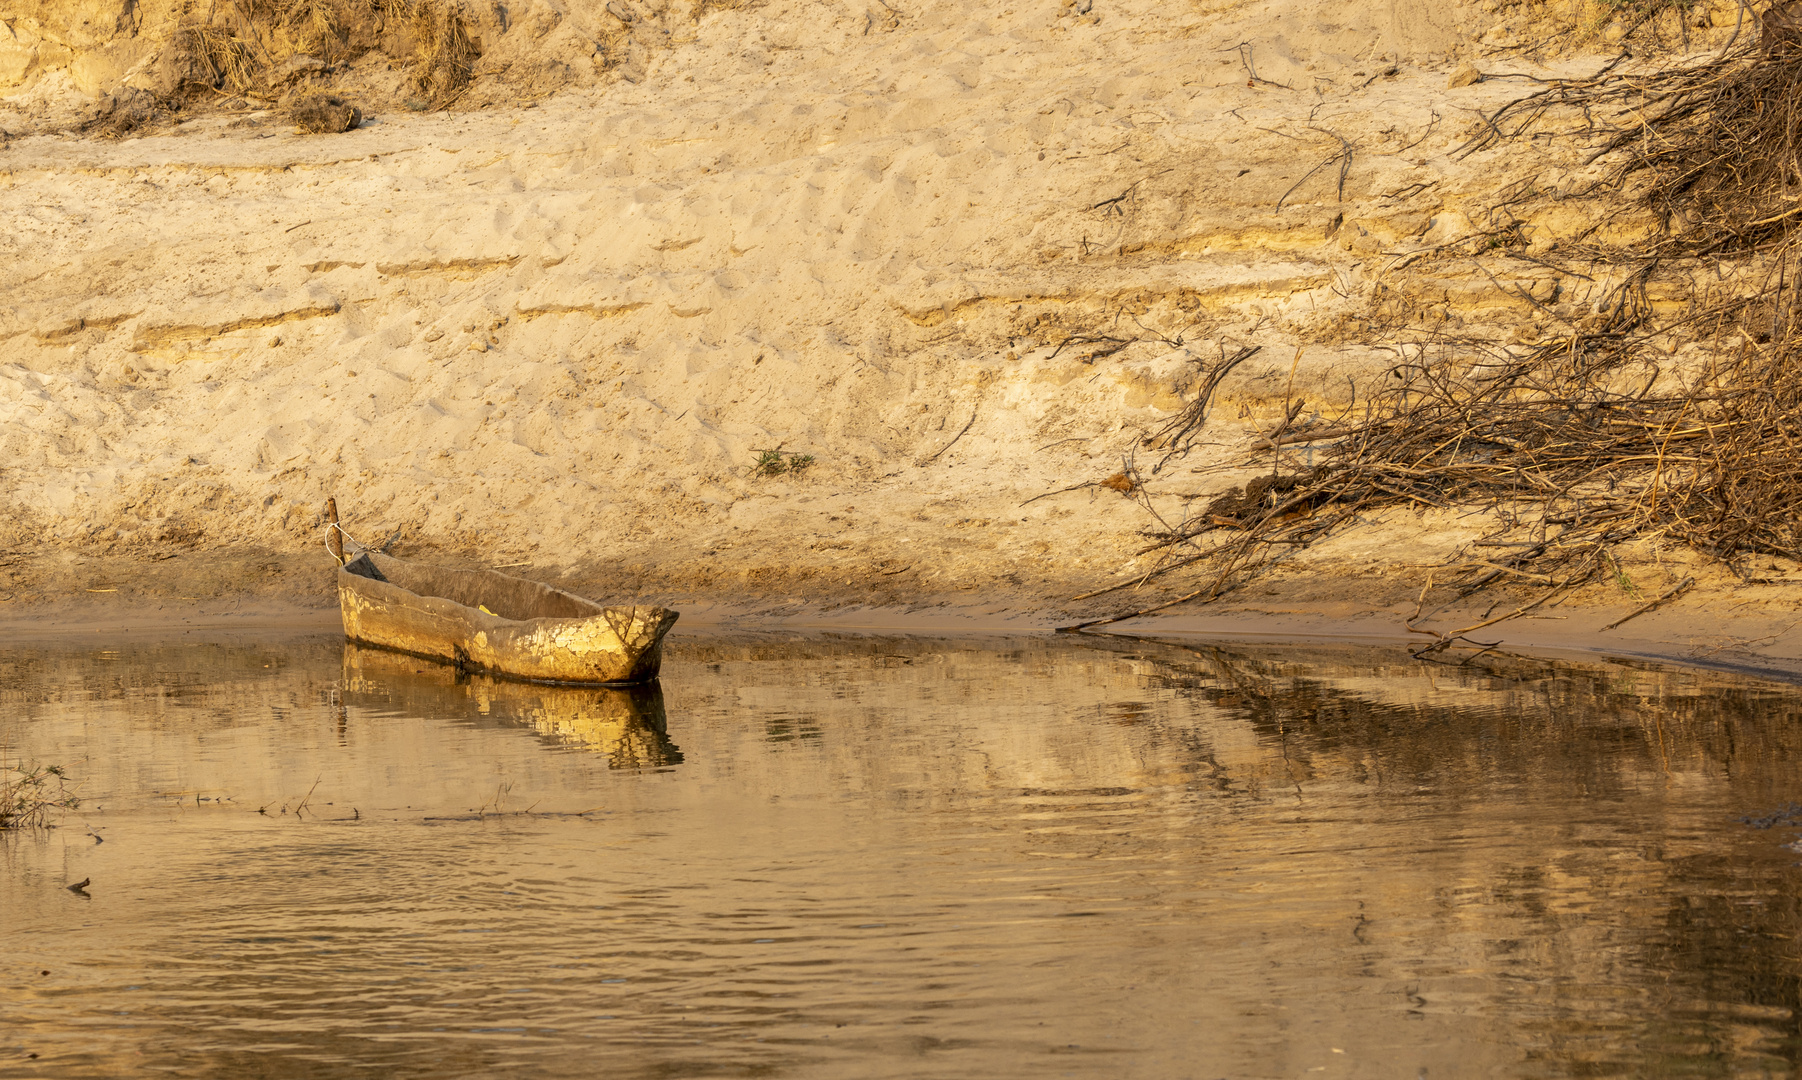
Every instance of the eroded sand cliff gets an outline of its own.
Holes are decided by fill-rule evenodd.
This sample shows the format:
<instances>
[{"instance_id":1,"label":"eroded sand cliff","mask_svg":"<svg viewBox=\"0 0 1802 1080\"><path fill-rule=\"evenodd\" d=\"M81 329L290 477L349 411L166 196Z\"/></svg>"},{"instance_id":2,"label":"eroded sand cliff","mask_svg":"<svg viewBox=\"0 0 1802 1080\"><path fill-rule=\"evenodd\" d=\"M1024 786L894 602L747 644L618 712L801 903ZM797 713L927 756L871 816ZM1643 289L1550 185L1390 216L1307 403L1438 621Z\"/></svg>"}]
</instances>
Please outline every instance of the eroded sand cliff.
<instances>
[{"instance_id":1,"label":"eroded sand cliff","mask_svg":"<svg viewBox=\"0 0 1802 1080\"><path fill-rule=\"evenodd\" d=\"M914 607L962 602L1054 620L1182 594L1178 575L1085 601L1070 596L1144 576L1146 537L1272 466L1251 444L1280 424L1331 423L1394 364L1402 326L1532 341L1612 287L1535 259L1566 237L1642 226L1626 209L1554 201L1507 225L1524 242L1494 245L1493 194L1516 181L1574 190L1599 170L1556 141L1516 141L1470 155L1456 152L1533 79L1590 72L1617 56L1623 33L1643 51L1717 48L1735 32L1736 4L1622 22L1618 5L1158 4L1118 0L1003 5L776 3L729 8L535 3L471 18L484 53L450 107L419 99L401 46L365 51L205 109L197 101L113 139L87 133L107 94L155 84L169 51L103 5L10 15L0 180L0 491L13 613L61 602L182 606L232 595L327 602L320 508L335 493L359 539L438 558L510 565L590 591L733 600L772 611L850 604ZM1488 527L1481 513L1396 511L1378 515L1282 563L1248 598L1397 622L1432 565ZM1249 345L1262 349L1221 384L1200 445L1167 462L1154 433L1194 395L1200 364ZM348 87L371 115L343 135L298 135L278 101L306 84ZM1650 544L1628 554L1646 591L1707 567L1696 556ZM1677 303L1692 284L1681 275L1647 282L1652 303ZM1125 471L1144 485L1122 492L1102 482ZM769 475L770 454L807 467ZM1583 603L1625 605L1599 585Z\"/></svg>"}]
</instances>

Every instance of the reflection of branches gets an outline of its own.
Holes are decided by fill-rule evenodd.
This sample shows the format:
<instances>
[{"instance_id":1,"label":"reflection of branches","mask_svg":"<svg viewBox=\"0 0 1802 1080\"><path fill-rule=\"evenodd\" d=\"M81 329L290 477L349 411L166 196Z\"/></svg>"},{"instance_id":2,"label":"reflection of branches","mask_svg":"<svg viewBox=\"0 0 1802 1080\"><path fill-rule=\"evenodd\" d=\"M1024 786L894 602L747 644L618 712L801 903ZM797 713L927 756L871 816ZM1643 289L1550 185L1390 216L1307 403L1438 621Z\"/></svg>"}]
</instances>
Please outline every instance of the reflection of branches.
<instances>
[{"instance_id":1,"label":"reflection of branches","mask_svg":"<svg viewBox=\"0 0 1802 1080\"><path fill-rule=\"evenodd\" d=\"M1687 756L1705 763L1786 762L1802 751L1802 727L1772 723L1773 711L1795 709L1795 689L1738 673L1664 668L1649 662L1551 660L1494 650L1453 667L1410 657L1404 646L1252 646L1234 643L1202 644L1116 632L1082 631L1067 638L1102 653L1126 653L1151 663L1150 686L1195 698L1251 724L1264 738L1281 739L1293 762L1344 747L1358 757L1412 755L1425 772L1457 760L1493 759L1495 739L1530 740L1547 761L1594 757L1605 745L1607 762L1655 764ZM1441 688L1466 689L1472 699L1461 705L1455 695L1425 702L1405 688L1410 679L1435 679ZM1498 688L1514 703L1496 708ZM1604 732L1633 735L1626 744ZM1372 675L1384 689L1369 690Z\"/></svg>"}]
</instances>

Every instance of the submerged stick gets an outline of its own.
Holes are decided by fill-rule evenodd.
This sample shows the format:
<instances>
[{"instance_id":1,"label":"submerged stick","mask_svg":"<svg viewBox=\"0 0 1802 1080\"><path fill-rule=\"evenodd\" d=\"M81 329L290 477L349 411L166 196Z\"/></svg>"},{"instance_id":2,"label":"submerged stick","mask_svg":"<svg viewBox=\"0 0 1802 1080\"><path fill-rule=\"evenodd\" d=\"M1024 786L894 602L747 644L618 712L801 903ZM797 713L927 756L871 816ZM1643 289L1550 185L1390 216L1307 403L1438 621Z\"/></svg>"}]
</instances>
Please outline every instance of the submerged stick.
<instances>
[{"instance_id":1,"label":"submerged stick","mask_svg":"<svg viewBox=\"0 0 1802 1080\"><path fill-rule=\"evenodd\" d=\"M322 779L322 776L315 779L315 783L310 787L308 792L297 806L294 811L297 817L303 812Z\"/></svg>"}]
</instances>

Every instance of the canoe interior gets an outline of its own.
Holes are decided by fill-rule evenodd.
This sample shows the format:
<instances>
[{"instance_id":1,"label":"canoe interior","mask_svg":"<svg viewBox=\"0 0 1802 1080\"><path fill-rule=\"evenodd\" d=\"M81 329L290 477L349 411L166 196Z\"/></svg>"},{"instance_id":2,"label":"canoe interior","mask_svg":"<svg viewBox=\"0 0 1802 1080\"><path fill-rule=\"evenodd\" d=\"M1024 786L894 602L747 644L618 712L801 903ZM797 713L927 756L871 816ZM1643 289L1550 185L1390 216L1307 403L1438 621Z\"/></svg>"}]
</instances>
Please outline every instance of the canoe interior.
<instances>
[{"instance_id":1,"label":"canoe interior","mask_svg":"<svg viewBox=\"0 0 1802 1080\"><path fill-rule=\"evenodd\" d=\"M500 618L517 621L545 618L589 618L603 614L604 606L552 587L492 571L480 570L457 570L393 559L366 552L342 567L347 572L373 580L386 582L420 596L437 597L471 608L485 608Z\"/></svg>"},{"instance_id":2,"label":"canoe interior","mask_svg":"<svg viewBox=\"0 0 1802 1080\"><path fill-rule=\"evenodd\" d=\"M605 605L545 585L493 571L449 569L366 552L341 567L338 579L345 634L352 641L490 672L509 679L585 685L627 685L655 680L660 670L663 636L678 619L678 613L653 604Z\"/></svg>"}]
</instances>

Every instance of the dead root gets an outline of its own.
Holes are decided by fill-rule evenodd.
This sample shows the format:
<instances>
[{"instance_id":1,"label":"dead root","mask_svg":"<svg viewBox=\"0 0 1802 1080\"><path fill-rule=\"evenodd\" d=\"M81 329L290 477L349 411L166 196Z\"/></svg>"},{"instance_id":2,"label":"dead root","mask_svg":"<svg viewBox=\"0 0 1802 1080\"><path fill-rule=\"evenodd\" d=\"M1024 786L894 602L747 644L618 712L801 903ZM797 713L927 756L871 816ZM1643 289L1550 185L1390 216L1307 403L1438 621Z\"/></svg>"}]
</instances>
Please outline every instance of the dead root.
<instances>
[{"instance_id":1,"label":"dead root","mask_svg":"<svg viewBox=\"0 0 1802 1080\"><path fill-rule=\"evenodd\" d=\"M1636 255L1738 253L1789 240L1802 213L1797 204L1802 177L1802 37L1777 37L1761 47L1751 41L1730 52L1694 64L1650 72L1617 70L1625 54L1589 79L1562 81L1512 102L1484 118L1483 128L1457 152L1461 157L1493 148L1533 132L1586 142L1591 146L1589 161L1613 160L1605 179L1580 195L1621 194L1658 212L1667 232Z\"/></svg>"},{"instance_id":2,"label":"dead root","mask_svg":"<svg viewBox=\"0 0 1802 1080\"><path fill-rule=\"evenodd\" d=\"M1753 553L1802 561L1802 334L1802 43L1801 39L1766 51L1750 48L1685 68L1556 84L1499 110L1467 153L1573 117L1562 136L1587 139L1615 164L1608 180L1582 196L1635 199L1662 212L1668 228L1640 242L1586 252L1614 267L1618 283L1592 316L1553 340L1517 347L1421 332L1403 345L1405 358L1359 406L1363 417L1293 434L1288 423L1255 447L1245 465L1269 464L1270 471L1160 532L1143 552L1165 560L1142 580L1177 570L1202 571L1200 585L1173 600L1079 624L1090 627L1225 594L1282 560L1371 513L1402 508L1480 511L1496 526L1442 584L1461 598L1503 582L1541 591L1537 600L1435 638L1428 650L1475 643L1466 636L1603 577L1618 546L1641 538L1671 537L1733 569ZM1646 299L1645 284L1662 262L1704 254L1762 270L1755 287L1660 318ZM1157 433L1168 458L1185 454L1205 422L1212 389L1242 350L1215 366L1194 400ZM1698 360L1674 361L1668 347L1673 339L1699 344ZM1297 468L1290 445L1312 445L1315 468Z\"/></svg>"}]
</instances>

